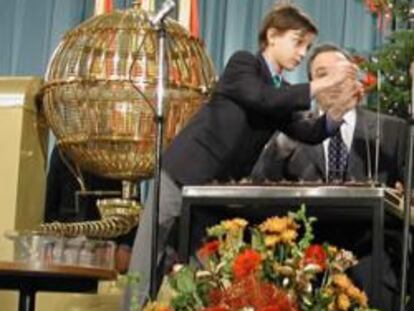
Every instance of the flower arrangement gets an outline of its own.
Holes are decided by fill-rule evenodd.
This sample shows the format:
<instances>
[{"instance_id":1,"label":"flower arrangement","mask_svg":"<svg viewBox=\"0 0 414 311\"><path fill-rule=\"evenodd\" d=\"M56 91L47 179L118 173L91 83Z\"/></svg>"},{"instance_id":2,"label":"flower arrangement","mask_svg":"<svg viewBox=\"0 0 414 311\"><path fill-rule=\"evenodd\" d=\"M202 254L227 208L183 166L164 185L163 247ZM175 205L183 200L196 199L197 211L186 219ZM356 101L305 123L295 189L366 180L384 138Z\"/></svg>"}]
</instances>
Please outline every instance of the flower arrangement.
<instances>
[{"instance_id":1,"label":"flower arrangement","mask_svg":"<svg viewBox=\"0 0 414 311\"><path fill-rule=\"evenodd\" d=\"M176 269L169 278L169 283L172 293L168 302L163 304L153 302L146 307L147 311L187 310L216 311L245 310L276 311L369 311L366 294L353 285L352 281L345 275L345 270L357 263L351 252L328 245L312 244L313 236L312 224L316 219L307 217L304 206L299 210L284 217L271 217L258 226L250 228L250 240L246 240L245 232L248 224L244 219L225 220L207 230L209 240L198 250L197 256L203 267L198 269L187 266L182 266Z\"/></svg>"}]
</instances>

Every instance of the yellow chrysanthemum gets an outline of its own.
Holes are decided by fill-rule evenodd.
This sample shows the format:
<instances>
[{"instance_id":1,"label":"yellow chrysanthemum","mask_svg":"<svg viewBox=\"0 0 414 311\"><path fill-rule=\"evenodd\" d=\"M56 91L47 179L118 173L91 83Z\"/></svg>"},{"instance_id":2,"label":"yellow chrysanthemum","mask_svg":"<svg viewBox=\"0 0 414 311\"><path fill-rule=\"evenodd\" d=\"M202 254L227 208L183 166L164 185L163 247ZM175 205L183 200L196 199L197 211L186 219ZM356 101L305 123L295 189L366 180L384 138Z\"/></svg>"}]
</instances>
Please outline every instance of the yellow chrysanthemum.
<instances>
[{"instance_id":1,"label":"yellow chrysanthemum","mask_svg":"<svg viewBox=\"0 0 414 311\"><path fill-rule=\"evenodd\" d=\"M351 304L351 302L347 295L343 294L339 294L337 298L337 308L342 311L346 311L350 308Z\"/></svg>"},{"instance_id":2,"label":"yellow chrysanthemum","mask_svg":"<svg viewBox=\"0 0 414 311\"><path fill-rule=\"evenodd\" d=\"M294 222L292 218L288 217L271 217L266 220L266 221L259 225L259 229L263 232L278 233L280 233L289 228L296 229L297 227L296 223Z\"/></svg>"},{"instance_id":3,"label":"yellow chrysanthemum","mask_svg":"<svg viewBox=\"0 0 414 311\"><path fill-rule=\"evenodd\" d=\"M294 230L288 229L290 230L285 230L285 231L281 233L281 240L286 243L289 243L294 241L297 237L297 232Z\"/></svg>"},{"instance_id":4,"label":"yellow chrysanthemum","mask_svg":"<svg viewBox=\"0 0 414 311\"><path fill-rule=\"evenodd\" d=\"M338 287L345 290L352 285L352 283L350 279L344 274L337 274L333 276L333 283Z\"/></svg>"},{"instance_id":5,"label":"yellow chrysanthemum","mask_svg":"<svg viewBox=\"0 0 414 311\"><path fill-rule=\"evenodd\" d=\"M248 223L247 221L241 218L234 218L236 219L228 220L224 221L221 223L223 227L226 231L232 232L244 230Z\"/></svg>"},{"instance_id":6,"label":"yellow chrysanthemum","mask_svg":"<svg viewBox=\"0 0 414 311\"><path fill-rule=\"evenodd\" d=\"M356 301L359 305L363 306L367 306L368 300L368 299L365 293L356 287L355 286L351 286L347 288L346 293L352 300Z\"/></svg>"},{"instance_id":7,"label":"yellow chrysanthemum","mask_svg":"<svg viewBox=\"0 0 414 311\"><path fill-rule=\"evenodd\" d=\"M279 243L281 241L281 237L278 235L268 235L264 237L264 242L267 247L272 247Z\"/></svg>"}]
</instances>

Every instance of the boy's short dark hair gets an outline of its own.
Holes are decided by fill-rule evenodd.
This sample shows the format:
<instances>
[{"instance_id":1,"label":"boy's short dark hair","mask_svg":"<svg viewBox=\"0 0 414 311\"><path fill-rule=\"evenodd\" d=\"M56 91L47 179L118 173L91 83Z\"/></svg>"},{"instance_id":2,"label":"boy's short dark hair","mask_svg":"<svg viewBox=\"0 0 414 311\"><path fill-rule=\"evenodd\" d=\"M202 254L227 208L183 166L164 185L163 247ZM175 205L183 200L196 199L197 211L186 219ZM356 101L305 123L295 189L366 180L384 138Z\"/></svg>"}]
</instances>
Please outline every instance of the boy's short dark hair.
<instances>
[{"instance_id":1,"label":"boy's short dark hair","mask_svg":"<svg viewBox=\"0 0 414 311\"><path fill-rule=\"evenodd\" d=\"M303 30L304 34L309 33L318 34L318 30L315 24L307 14L297 7L290 4L276 5L272 10L267 13L263 20L258 39L260 48L262 51L267 45L267 32L270 28L274 28L280 32L284 32L290 30Z\"/></svg>"},{"instance_id":2,"label":"boy's short dark hair","mask_svg":"<svg viewBox=\"0 0 414 311\"><path fill-rule=\"evenodd\" d=\"M307 75L309 80L312 80L311 71L311 67L314 60L318 55L327 52L337 52L343 54L348 60L352 61L351 55L345 50L332 43L325 43L317 45L313 48L309 55L309 57L307 63Z\"/></svg>"}]
</instances>

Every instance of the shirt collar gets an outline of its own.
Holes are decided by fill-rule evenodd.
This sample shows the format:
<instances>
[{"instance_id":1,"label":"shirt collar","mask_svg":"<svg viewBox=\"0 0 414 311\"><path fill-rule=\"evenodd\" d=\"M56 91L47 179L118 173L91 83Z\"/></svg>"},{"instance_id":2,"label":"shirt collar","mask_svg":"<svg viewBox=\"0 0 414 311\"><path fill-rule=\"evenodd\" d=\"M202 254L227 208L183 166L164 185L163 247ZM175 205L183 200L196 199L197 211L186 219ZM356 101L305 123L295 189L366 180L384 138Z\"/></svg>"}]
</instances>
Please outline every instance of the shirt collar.
<instances>
[{"instance_id":1,"label":"shirt collar","mask_svg":"<svg viewBox=\"0 0 414 311\"><path fill-rule=\"evenodd\" d=\"M343 116L343 118L344 122L349 125L351 125L355 124L356 120L356 111L357 110L353 109L349 111Z\"/></svg>"},{"instance_id":2,"label":"shirt collar","mask_svg":"<svg viewBox=\"0 0 414 311\"><path fill-rule=\"evenodd\" d=\"M272 77L276 76L277 75L281 77L283 80L282 75L282 70L279 70L279 68L275 68L276 66L269 61L268 60L263 53L262 55L270 72Z\"/></svg>"},{"instance_id":3,"label":"shirt collar","mask_svg":"<svg viewBox=\"0 0 414 311\"><path fill-rule=\"evenodd\" d=\"M354 109L352 109L350 110L344 114L343 118L343 122L348 125L352 125L356 123L356 110ZM322 115L326 112L318 108L319 114L320 115Z\"/></svg>"}]
</instances>

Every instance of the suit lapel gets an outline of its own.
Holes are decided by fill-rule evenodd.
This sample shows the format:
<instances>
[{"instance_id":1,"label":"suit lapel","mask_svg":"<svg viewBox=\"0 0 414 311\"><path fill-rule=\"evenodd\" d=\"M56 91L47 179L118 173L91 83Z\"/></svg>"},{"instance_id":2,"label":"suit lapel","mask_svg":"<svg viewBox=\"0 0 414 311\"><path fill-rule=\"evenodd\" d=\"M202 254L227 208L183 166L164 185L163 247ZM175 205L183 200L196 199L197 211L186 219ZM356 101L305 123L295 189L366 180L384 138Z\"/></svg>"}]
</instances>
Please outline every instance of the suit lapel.
<instances>
[{"instance_id":1,"label":"suit lapel","mask_svg":"<svg viewBox=\"0 0 414 311\"><path fill-rule=\"evenodd\" d=\"M271 73L268 67L268 65L262 54L259 51L256 55L256 56L259 61L261 69L261 73L265 80L266 84L268 84L273 85L273 81ZM280 86L286 86L290 84L282 77L281 83Z\"/></svg>"},{"instance_id":2,"label":"suit lapel","mask_svg":"<svg viewBox=\"0 0 414 311\"><path fill-rule=\"evenodd\" d=\"M273 83L272 79L271 72L270 72L266 61L260 51L256 55L257 59L259 60L261 73L263 76L267 84L268 84L272 85Z\"/></svg>"},{"instance_id":3,"label":"suit lapel","mask_svg":"<svg viewBox=\"0 0 414 311\"><path fill-rule=\"evenodd\" d=\"M356 121L354 133L351 147L348 162L347 175L347 179L351 180L355 180L362 181L368 179L368 164L372 159L373 150L368 151L368 148L372 148L370 143L375 137L375 121L370 118L366 118L364 111L361 109L357 109L356 114ZM370 161L367 160L370 155ZM369 145L367 147L367 139ZM372 163L371 166L372 169Z\"/></svg>"},{"instance_id":4,"label":"suit lapel","mask_svg":"<svg viewBox=\"0 0 414 311\"><path fill-rule=\"evenodd\" d=\"M325 171L323 146L324 145L320 144L313 146L299 143L290 162L289 172L292 176L294 178L306 180L316 180L325 179Z\"/></svg>"},{"instance_id":5,"label":"suit lapel","mask_svg":"<svg viewBox=\"0 0 414 311\"><path fill-rule=\"evenodd\" d=\"M325 179L326 172L325 161L325 156L323 147L323 143L317 145L311 146L308 148L309 152L309 156L311 160L314 164L318 172L324 181Z\"/></svg>"}]
</instances>

